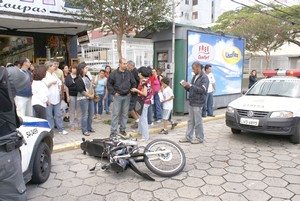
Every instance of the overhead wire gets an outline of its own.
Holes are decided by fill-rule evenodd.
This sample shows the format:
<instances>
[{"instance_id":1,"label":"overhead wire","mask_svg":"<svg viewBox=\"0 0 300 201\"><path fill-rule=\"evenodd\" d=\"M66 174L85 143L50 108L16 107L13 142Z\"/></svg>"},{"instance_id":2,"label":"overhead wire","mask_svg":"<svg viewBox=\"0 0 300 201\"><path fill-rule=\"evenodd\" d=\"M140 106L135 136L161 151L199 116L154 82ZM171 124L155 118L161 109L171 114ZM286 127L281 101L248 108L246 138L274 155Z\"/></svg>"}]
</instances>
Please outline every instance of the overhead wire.
<instances>
[{"instance_id":1,"label":"overhead wire","mask_svg":"<svg viewBox=\"0 0 300 201\"><path fill-rule=\"evenodd\" d=\"M298 18L300 17L292 14L279 9L274 6L272 6L263 2L262 2L259 0L255 0L255 1L260 3L261 4L271 8L275 10L285 14L289 16Z\"/></svg>"},{"instance_id":2,"label":"overhead wire","mask_svg":"<svg viewBox=\"0 0 300 201\"><path fill-rule=\"evenodd\" d=\"M292 21L289 20L281 17L276 16L272 14L265 12L253 7L247 5L236 1L234 0L230 0L233 2L249 8L253 10L255 10L263 14L273 17L277 19L279 19L283 21L291 23L293 25L298 24L296 25L300 25L300 23Z\"/></svg>"},{"instance_id":3,"label":"overhead wire","mask_svg":"<svg viewBox=\"0 0 300 201\"><path fill-rule=\"evenodd\" d=\"M300 12L300 10L298 10L283 3L277 0L274 0L275 2L282 5L286 7L288 7L293 10L297 12Z\"/></svg>"}]
</instances>

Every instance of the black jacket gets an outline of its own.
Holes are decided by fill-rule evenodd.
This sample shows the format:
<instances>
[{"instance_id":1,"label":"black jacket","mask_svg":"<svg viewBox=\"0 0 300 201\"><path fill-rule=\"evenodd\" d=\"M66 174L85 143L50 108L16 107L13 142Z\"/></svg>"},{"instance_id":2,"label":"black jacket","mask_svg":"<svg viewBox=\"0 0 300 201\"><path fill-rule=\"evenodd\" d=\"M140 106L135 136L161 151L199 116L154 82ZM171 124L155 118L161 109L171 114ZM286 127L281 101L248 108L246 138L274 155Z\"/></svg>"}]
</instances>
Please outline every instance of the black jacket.
<instances>
[{"instance_id":1,"label":"black jacket","mask_svg":"<svg viewBox=\"0 0 300 201\"><path fill-rule=\"evenodd\" d=\"M119 68L118 69L112 72L109 76L107 83L108 92L113 95L114 95L117 93L118 93L122 96L128 95L130 93L130 89L136 87L136 82L131 73L127 70L123 72L120 71Z\"/></svg>"},{"instance_id":2,"label":"black jacket","mask_svg":"<svg viewBox=\"0 0 300 201\"><path fill-rule=\"evenodd\" d=\"M72 96L77 96L77 91L75 81L76 77L74 80L71 75L72 74L68 74L65 80L65 84L67 88L68 86L69 91L69 95Z\"/></svg>"},{"instance_id":3,"label":"black jacket","mask_svg":"<svg viewBox=\"0 0 300 201\"><path fill-rule=\"evenodd\" d=\"M207 93L209 82L209 80L206 74L202 72L201 72L200 76L197 78L194 82L195 77L195 75L192 80L192 82L194 81L191 87L185 88L188 92L189 90L189 102L190 106L199 107L203 107L204 103L205 104Z\"/></svg>"}]
</instances>

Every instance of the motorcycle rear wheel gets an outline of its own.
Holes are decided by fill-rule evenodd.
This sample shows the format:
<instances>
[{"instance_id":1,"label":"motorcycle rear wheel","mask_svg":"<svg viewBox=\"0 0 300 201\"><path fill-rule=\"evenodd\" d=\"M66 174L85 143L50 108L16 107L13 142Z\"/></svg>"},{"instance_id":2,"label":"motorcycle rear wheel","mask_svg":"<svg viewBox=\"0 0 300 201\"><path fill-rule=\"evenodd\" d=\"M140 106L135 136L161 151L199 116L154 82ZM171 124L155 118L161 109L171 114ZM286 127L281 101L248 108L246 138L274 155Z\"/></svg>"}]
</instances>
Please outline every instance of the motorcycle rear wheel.
<instances>
[{"instance_id":1,"label":"motorcycle rear wheel","mask_svg":"<svg viewBox=\"0 0 300 201\"><path fill-rule=\"evenodd\" d=\"M146 165L149 170L158 175L164 177L170 177L174 176L178 174L184 169L186 162L186 158L184 153L181 147L177 144L169 140L165 139L158 139L151 142L145 147L145 151L144 152L145 156L144 160ZM147 155L147 153L152 152L157 152L166 151L168 150L171 152L167 153L162 153Z\"/></svg>"}]
</instances>

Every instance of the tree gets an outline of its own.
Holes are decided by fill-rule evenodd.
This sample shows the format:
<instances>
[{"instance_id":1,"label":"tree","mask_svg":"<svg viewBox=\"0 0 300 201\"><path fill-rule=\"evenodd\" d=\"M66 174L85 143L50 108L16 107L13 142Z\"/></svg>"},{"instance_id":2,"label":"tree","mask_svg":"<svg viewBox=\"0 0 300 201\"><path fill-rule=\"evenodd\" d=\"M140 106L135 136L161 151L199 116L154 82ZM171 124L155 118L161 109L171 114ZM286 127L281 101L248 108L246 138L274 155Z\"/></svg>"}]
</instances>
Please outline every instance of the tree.
<instances>
[{"instance_id":1,"label":"tree","mask_svg":"<svg viewBox=\"0 0 300 201\"><path fill-rule=\"evenodd\" d=\"M101 28L102 31L107 32L111 32L117 35L117 45L118 55L119 59L122 58L122 53L121 48L123 35L135 31L137 32L147 27L152 27L153 29L157 29L156 24L160 22L165 21L170 15L171 10L171 6L170 1L166 0L65 0L69 5L82 8L77 13L73 13L75 18L81 18L90 19L91 21L90 25L94 28Z\"/></svg>"},{"instance_id":2,"label":"tree","mask_svg":"<svg viewBox=\"0 0 300 201\"><path fill-rule=\"evenodd\" d=\"M260 51L264 52L266 56L267 68L271 67L270 66L270 51L276 51L287 39L287 35L286 30L288 25L281 20L260 12L258 11L269 12L265 6L255 5L252 9L247 7L243 7L234 11L229 11L220 16L218 20L216 25L212 28L213 30L226 32L235 35L240 36L246 39L246 50L254 53Z\"/></svg>"}]
</instances>

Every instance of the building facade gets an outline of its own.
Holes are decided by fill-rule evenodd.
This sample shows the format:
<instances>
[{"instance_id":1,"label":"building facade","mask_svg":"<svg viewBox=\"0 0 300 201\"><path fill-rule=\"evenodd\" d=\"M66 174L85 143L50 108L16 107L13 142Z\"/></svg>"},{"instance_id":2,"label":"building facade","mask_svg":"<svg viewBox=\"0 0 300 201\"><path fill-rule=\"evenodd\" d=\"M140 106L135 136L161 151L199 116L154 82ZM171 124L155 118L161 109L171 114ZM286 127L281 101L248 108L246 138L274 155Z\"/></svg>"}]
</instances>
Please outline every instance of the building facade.
<instances>
[{"instance_id":1,"label":"building facade","mask_svg":"<svg viewBox=\"0 0 300 201\"><path fill-rule=\"evenodd\" d=\"M180 0L177 4L175 11L176 12L175 21L177 23L204 27L202 26L208 25L214 23L221 14L222 10L220 4L221 0Z\"/></svg>"}]
</instances>

